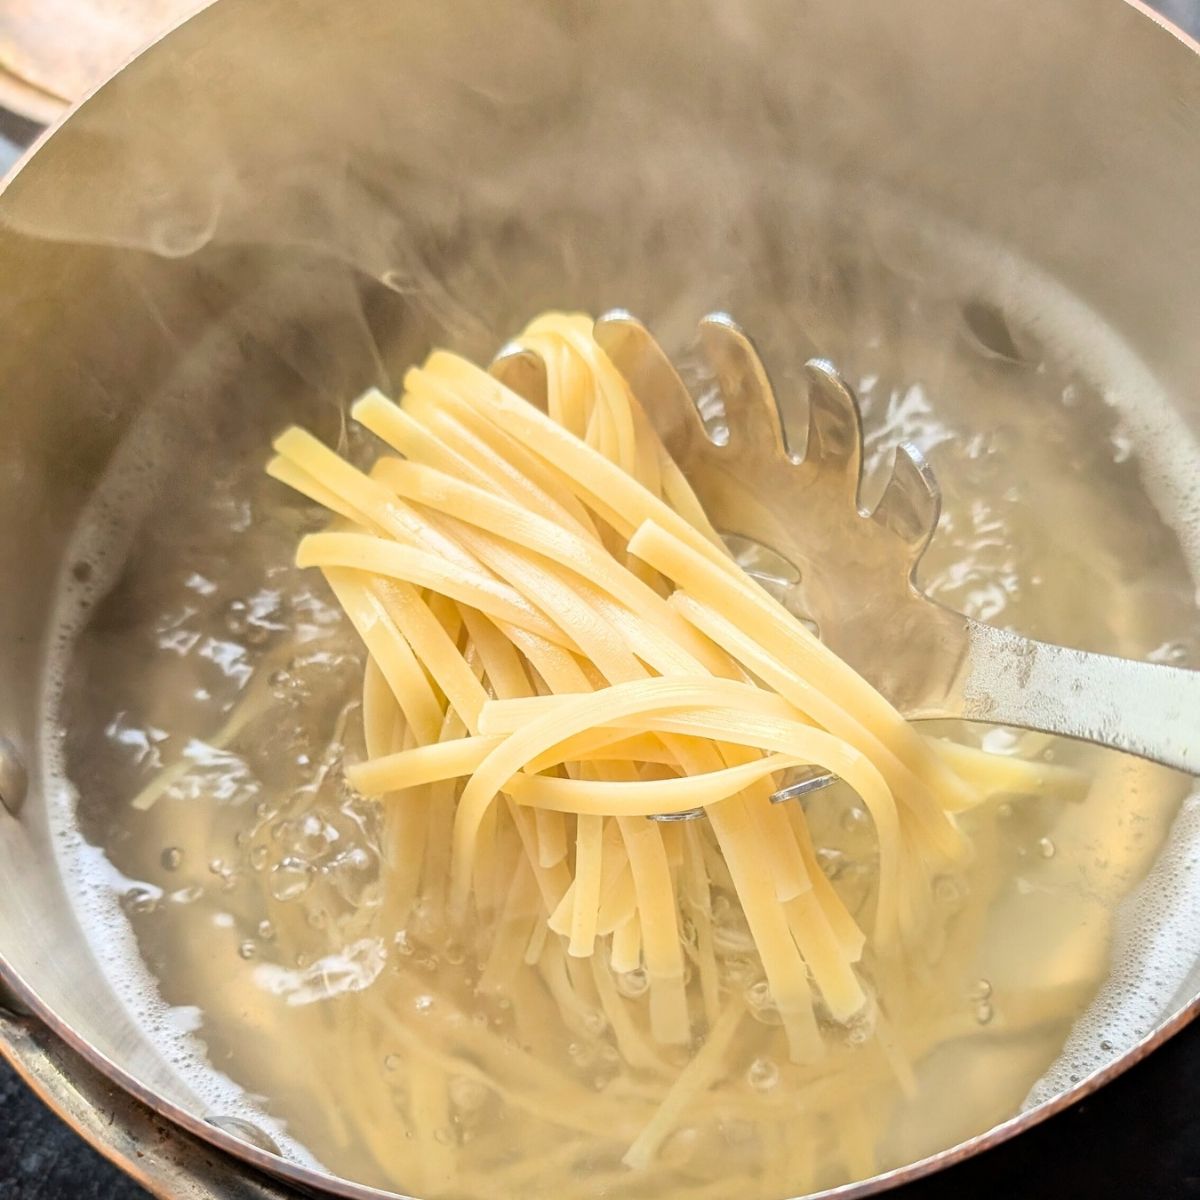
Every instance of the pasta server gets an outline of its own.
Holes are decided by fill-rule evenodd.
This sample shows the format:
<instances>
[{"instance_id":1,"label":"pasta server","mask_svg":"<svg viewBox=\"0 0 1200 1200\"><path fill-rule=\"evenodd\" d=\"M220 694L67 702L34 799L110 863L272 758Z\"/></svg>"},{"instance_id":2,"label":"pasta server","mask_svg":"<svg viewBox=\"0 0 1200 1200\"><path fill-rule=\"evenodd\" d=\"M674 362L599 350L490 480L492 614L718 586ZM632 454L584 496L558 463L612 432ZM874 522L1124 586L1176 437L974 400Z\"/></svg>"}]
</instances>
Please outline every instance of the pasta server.
<instances>
[{"instance_id":1,"label":"pasta server","mask_svg":"<svg viewBox=\"0 0 1200 1200\"><path fill-rule=\"evenodd\" d=\"M716 527L734 548L766 550L767 570L744 564L770 590L788 582L820 639L866 678L908 719L956 718L1019 727L1090 741L1194 774L1200 773L1200 672L1097 654L1036 641L965 616L924 595L916 581L917 568L938 523L942 498L936 479L919 450L908 443L898 447L890 478L873 512L861 508L862 421L856 394L829 361L813 357L805 365L809 418L804 458L789 450L773 385L750 337L725 313L710 314L699 323L700 342L723 406L723 419L704 419L712 397L694 399L665 353L642 323L622 309L603 315L594 326L597 340L639 397L655 397L647 415ZM499 356L492 372L530 400L540 391L537 362L517 351ZM776 792L775 799L785 800L833 782L823 773Z\"/></svg>"}]
</instances>

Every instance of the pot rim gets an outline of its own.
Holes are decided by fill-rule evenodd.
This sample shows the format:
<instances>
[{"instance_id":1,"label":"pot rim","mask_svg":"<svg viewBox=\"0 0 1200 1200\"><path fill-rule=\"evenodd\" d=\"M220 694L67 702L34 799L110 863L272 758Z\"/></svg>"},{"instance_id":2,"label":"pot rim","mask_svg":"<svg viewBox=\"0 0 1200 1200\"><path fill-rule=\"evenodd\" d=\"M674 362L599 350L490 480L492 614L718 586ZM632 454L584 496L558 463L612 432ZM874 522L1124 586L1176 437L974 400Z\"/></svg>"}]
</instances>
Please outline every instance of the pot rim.
<instances>
[{"instance_id":1,"label":"pot rim","mask_svg":"<svg viewBox=\"0 0 1200 1200\"><path fill-rule=\"evenodd\" d=\"M403 1193L372 1188L302 1165L260 1149L212 1125L150 1089L79 1036L54 1013L0 955L0 984L57 1038L136 1101L187 1132L277 1179L347 1200L420 1200ZM1200 1015L1200 996L1196 996L1119 1057L1048 1100L974 1136L918 1160L864 1180L856 1181L807 1195L806 1200L859 1200L919 1179L999 1145L1075 1104L1130 1069ZM81 1136L122 1169L129 1171L133 1165L80 1120L56 1107L47 1093L46 1083L20 1055L0 1025L0 1053L22 1077Z\"/></svg>"},{"instance_id":2,"label":"pot rim","mask_svg":"<svg viewBox=\"0 0 1200 1200\"><path fill-rule=\"evenodd\" d=\"M18 1012L27 1012L57 1039L138 1104L170 1122L176 1128L275 1179L305 1189L349 1200L418 1200L407 1194L368 1187L264 1151L212 1125L148 1087L74 1031L0 953L0 1016L4 1015L6 998L11 997ZM804 1200L859 1200L920 1179L1004 1143L1079 1102L1138 1063L1200 1015L1199 994L1176 1010L1122 1055L1046 1101L961 1142L887 1172L808 1195ZM0 1018L0 1055L62 1120L106 1158L157 1194L171 1197L170 1182L148 1176L147 1169L104 1138L102 1132L56 1101L55 1089L34 1055L25 1055ZM0 181L0 198L50 138L112 80L140 57L218 1L200 0L195 9L171 24L49 124ZM1181 42L1200 57L1200 42L1142 0L1121 0ZM194 1171L203 1173L206 1159L184 1149L172 1157L170 1168L182 1179ZM191 1178L192 1187L205 1185L203 1178Z\"/></svg>"}]
</instances>

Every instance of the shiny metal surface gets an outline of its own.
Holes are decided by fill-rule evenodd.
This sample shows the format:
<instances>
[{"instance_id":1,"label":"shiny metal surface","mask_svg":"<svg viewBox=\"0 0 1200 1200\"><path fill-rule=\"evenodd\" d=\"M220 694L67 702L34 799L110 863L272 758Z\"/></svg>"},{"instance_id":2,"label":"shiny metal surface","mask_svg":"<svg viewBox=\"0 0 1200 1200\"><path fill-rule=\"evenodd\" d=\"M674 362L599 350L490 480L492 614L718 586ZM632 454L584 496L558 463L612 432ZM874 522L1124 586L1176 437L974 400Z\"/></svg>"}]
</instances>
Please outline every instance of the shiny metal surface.
<instances>
[{"instance_id":1,"label":"shiny metal surface","mask_svg":"<svg viewBox=\"0 0 1200 1200\"><path fill-rule=\"evenodd\" d=\"M286 395L334 428L336 406L370 383L385 384L435 340L481 357L538 307L630 307L675 345L697 310L729 309L761 336L774 366L778 330L810 323L822 245L850 211L877 237L900 207L931 210L1045 271L1122 335L1192 432L1200 428L1200 341L1192 334L1200 293L1200 65L1194 48L1122 0L1046 0L1036 12L1004 0L694 3L415 3L392 0L221 0L148 51L81 105L4 186L0 201L0 386L6 422L0 505L0 728L22 756L34 784L17 821L0 812L0 981L93 1069L196 1136L152 1184L159 1195L228 1197L209 1145L295 1181L350 1197L375 1194L289 1164L205 1124L205 1106L154 1049L106 980L59 877L41 772L36 700L46 622L67 535L83 501L136 413L179 396L216 418L250 419L266 395ZM137 1170L143 1150L137 1105L86 1096L73 1116L40 1049L6 1016L0 1046L91 1139ZM1122 1059L1044 1105L960 1147L839 1194L863 1196L1000 1141L1091 1090L1196 1015L1200 971L1163 1008L1151 1033ZM795 346L780 371L799 370L812 348Z\"/></svg>"},{"instance_id":2,"label":"shiny metal surface","mask_svg":"<svg viewBox=\"0 0 1200 1200\"><path fill-rule=\"evenodd\" d=\"M0 805L13 817L18 815L28 790L28 776L24 765L15 747L0 735Z\"/></svg>"},{"instance_id":3,"label":"shiny metal surface","mask_svg":"<svg viewBox=\"0 0 1200 1200\"><path fill-rule=\"evenodd\" d=\"M176 1130L152 1109L133 1100L94 1065L65 1046L41 1022L7 1013L0 1005L0 1045L36 1094L84 1137L156 1196L177 1200L280 1200L296 1194L279 1183L248 1172L235 1160Z\"/></svg>"},{"instance_id":4,"label":"shiny metal surface","mask_svg":"<svg viewBox=\"0 0 1200 1200\"><path fill-rule=\"evenodd\" d=\"M973 620L928 598L916 583L920 561L933 536L941 509L941 492L935 476L915 446L900 445L880 499L870 514L861 509L862 420L857 397L831 362L812 358L804 367L808 429L802 458L786 443L783 412L766 367L748 335L726 314L713 314L700 321L700 339L725 410L719 429L706 428L699 406L646 326L624 311L603 315L595 325L596 338L639 395L662 397L647 415L721 534L757 542L792 566L800 581L804 611L819 627L821 640L872 682L906 717L982 720L1086 740L1192 773L1200 773L1200 672L1049 645ZM776 800L799 794L794 787L776 793Z\"/></svg>"}]
</instances>

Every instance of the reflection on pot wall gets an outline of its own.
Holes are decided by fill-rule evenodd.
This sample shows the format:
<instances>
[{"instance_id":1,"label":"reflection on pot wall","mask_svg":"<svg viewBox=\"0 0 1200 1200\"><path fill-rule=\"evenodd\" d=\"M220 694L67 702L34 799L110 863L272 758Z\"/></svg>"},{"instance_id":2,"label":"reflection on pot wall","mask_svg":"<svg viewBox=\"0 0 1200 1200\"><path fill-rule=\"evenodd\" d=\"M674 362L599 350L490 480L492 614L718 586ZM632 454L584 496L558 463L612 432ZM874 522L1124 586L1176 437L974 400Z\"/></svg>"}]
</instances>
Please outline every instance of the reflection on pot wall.
<instances>
[{"instance_id":1,"label":"reflection on pot wall","mask_svg":"<svg viewBox=\"0 0 1200 1200\"><path fill-rule=\"evenodd\" d=\"M161 367L161 384L129 377L126 346L99 351L82 383L66 368L57 379L62 392L74 386L85 402L119 425L130 417L123 405L130 394L189 401L193 419L210 415L195 396L223 395L232 412L253 412L264 437L276 414L269 405L286 401L331 433L337 428L329 398L341 401L369 380L394 387L399 369L432 339L449 335L462 347L484 355L533 305L560 300L598 305L620 301L639 306L676 347L683 343L693 317L717 299L746 314L787 376L786 335L797 322L806 325L860 383L873 373L877 383L865 389L878 456L900 431L923 438L944 457L937 465L945 481L974 485L973 471L1004 460L1004 450L972 459L964 452L977 430L961 430L957 447L922 410L919 393L967 396L985 379L998 405L1018 406L978 363L958 379L957 344L949 328L956 302L968 297L950 261L932 275L922 267L922 238L906 239L893 211L866 227L870 249L893 275L920 290L934 278L931 327L944 333L940 343L956 350L933 353L914 336L904 365L920 373L906 376L889 362L873 361L871 321L890 308L892 298L875 292L869 271L850 269L829 252L848 231L839 195L831 206L818 178L784 171L775 159L752 197L737 194L744 163L737 156L717 157L704 137L685 138L687 105L643 157L647 186L610 198L613 208L649 198L667 215L652 228L640 232L635 254L624 244L611 256L601 240L612 223L579 222L551 206L541 231L503 219L513 196L528 192L558 148L540 143L523 161L507 162L482 151L477 161L490 176L494 193L458 198L442 212L429 212L415 252L405 239L410 231L386 197L403 192L418 212L442 199L436 186L424 193L419 182L394 180L383 170L351 181L332 204L302 162L294 177L293 208L265 219L240 193L219 190L233 180L257 185L270 176L252 161L257 146L248 141L232 173L211 140L199 135L186 154L216 165L179 210L163 206L165 197L180 196L171 178L187 164L160 141L169 168L161 173L135 162L136 204L81 213L33 188L14 200L13 216L28 229L68 239L94 217L105 242L134 242L195 270L190 282L202 296L181 296L170 262L139 267L122 299L145 321L146 365ZM1148 557L1126 572L1112 593L1118 602L1092 627L1055 627L1054 607L1026 606L1027 621L1045 620L1044 634L1147 653L1164 642L1186 641L1188 630L1166 620L1170 635L1156 640L1146 594L1181 571L1180 550L1168 533L1144 545ZM1037 570L1017 571L998 556L964 584L949 557L941 565L947 589L959 586L958 603L1014 602L1002 579L1006 570L1024 580ZM1062 422L1082 421L1100 444L1112 448L1133 435L1093 390L1073 412L1053 410ZM688 177L704 172L718 194L700 215L672 199L671 175L655 179L652 160ZM116 125L100 117L81 121L73 147L85 163ZM1050 455L1035 478L1069 491L1048 448L1022 436L1016 421L1017 448L1025 455ZM1031 305L1058 341L1054 352L1086 359L1083 342L1046 317L1050 304ZM671 256L680 221L702 232L696 263ZM238 262L238 242L248 233L269 237L274 250ZM1118 537L1130 511L1117 504L1098 517L1104 536ZM951 512L947 537L980 535L971 512ZM431 143L426 148L444 181L453 177L459 146L448 157ZM104 244L78 256L79 270L101 269L108 253ZM584 211L607 202L575 194L565 181L558 192ZM472 98L457 96L445 112L469 124ZM164 347L161 330L191 350L182 365ZM778 293L773 313L755 297L764 277ZM1098 558L1119 570L1133 562L1114 545ZM314 241L355 263L356 272L337 269L328 253L314 252ZM501 71L488 80L497 96L521 73ZM1051 373L1041 381L1061 399L1070 380ZM1116 369L1092 357L1092 368L1110 388ZM1141 332L1136 319L1114 304L1114 323ZM1062 493L1043 492L1042 511L1060 511ZM78 336L87 336L88 326L78 314L67 315ZM1072 263L1081 278L1095 283L1084 257ZM286 324L268 306L284 301L291 306ZM871 124L872 113L842 112L843 119ZM551 73L537 84L547 96L560 82ZM654 260L660 279L646 282L643 263ZM819 252L802 249L814 230L820 231ZM180 430L206 437L203 420ZM338 120L320 123L322 132L336 137ZM1062 868L1066 858L1055 854L1044 869ZM306 337L282 336L288 328L306 327ZM493 253L490 244L507 238L512 246ZM138 107L130 102L116 120L128 119ZM1134 446L1130 476L1145 449ZM626 116L619 104L606 110L614 119ZM591 127L584 121L562 127L573 132ZM1127 374L1117 392L1133 392ZM614 273L602 281L597 261ZM537 253L525 254L525 238L531 239ZM145 222L148 204L156 206L153 221ZM297 311L303 287L308 311ZM586 245L570 255L573 237ZM183 511L167 490L174 515ZM852 306L843 298L847 288L855 291ZM214 856L197 853L206 868ZM107 785L116 796L120 776ZM31 438L43 450L49 439ZM1074 243L1065 238L1066 260ZM1136 276L1130 286L1149 286ZM1098 591L1099 576L1088 581ZM752 138L745 146L762 149Z\"/></svg>"}]
</instances>

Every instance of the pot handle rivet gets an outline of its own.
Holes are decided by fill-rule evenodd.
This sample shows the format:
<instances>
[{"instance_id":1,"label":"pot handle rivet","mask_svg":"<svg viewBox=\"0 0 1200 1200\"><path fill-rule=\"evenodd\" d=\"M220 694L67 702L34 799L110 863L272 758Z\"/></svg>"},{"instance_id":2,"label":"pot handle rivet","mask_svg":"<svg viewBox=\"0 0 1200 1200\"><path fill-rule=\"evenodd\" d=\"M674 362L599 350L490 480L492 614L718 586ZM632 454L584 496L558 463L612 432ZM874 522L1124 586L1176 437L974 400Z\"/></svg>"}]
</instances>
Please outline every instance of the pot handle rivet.
<instances>
[{"instance_id":1,"label":"pot handle rivet","mask_svg":"<svg viewBox=\"0 0 1200 1200\"><path fill-rule=\"evenodd\" d=\"M8 739L0 737L0 804L12 817L18 815L26 795L28 787L28 778L25 766L15 747Z\"/></svg>"}]
</instances>

